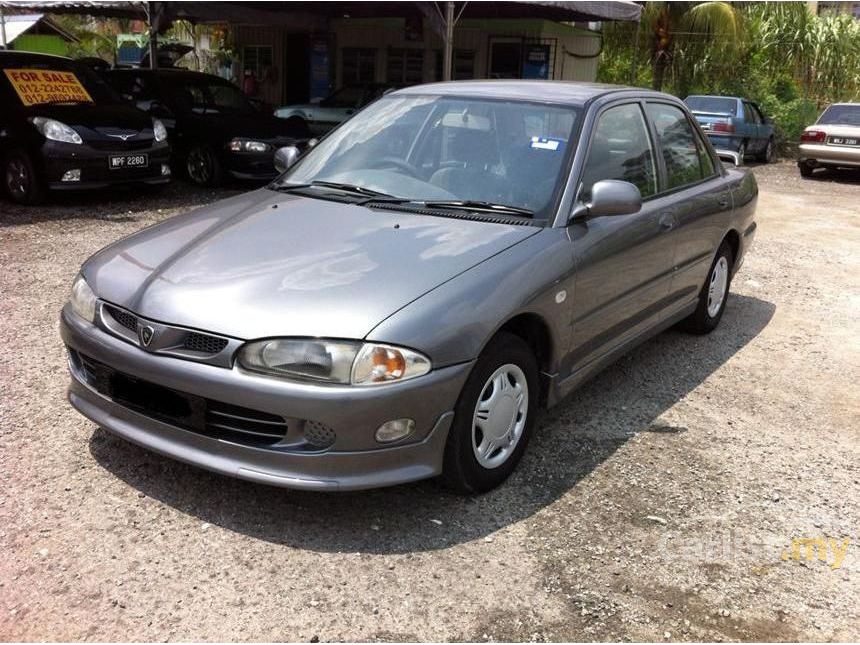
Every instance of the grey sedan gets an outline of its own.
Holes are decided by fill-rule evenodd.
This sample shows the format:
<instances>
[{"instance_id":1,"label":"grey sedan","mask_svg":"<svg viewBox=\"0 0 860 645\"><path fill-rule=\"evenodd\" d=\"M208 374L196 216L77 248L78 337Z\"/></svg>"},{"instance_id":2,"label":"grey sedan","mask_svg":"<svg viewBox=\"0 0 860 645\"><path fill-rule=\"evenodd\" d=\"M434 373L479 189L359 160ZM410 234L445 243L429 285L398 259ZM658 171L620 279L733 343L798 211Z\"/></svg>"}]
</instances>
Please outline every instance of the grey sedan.
<instances>
[{"instance_id":1,"label":"grey sedan","mask_svg":"<svg viewBox=\"0 0 860 645\"><path fill-rule=\"evenodd\" d=\"M346 490L388 485L438 476L460 492L483 492L505 481L523 454L541 408L554 405L593 374L642 341L676 323L697 334L713 331L724 312L732 280L754 236L757 185L746 170L723 167L683 103L665 94L612 86L533 81L472 81L411 87L386 95L324 138L271 185L171 219L104 248L84 263L60 320L72 376L68 400L85 416L115 434L160 453L228 475L279 486L321 490Z\"/></svg>"}]
</instances>

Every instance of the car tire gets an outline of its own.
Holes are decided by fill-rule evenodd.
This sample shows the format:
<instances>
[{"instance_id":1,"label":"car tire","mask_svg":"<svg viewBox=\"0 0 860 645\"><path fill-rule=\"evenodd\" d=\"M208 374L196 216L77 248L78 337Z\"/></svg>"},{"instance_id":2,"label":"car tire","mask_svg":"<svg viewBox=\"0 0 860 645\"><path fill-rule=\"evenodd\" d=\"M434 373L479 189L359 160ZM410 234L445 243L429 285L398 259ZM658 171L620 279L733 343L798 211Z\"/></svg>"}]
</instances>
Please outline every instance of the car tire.
<instances>
[{"instance_id":1,"label":"car tire","mask_svg":"<svg viewBox=\"0 0 860 645\"><path fill-rule=\"evenodd\" d=\"M729 297L734 257L732 249L728 241L724 240L719 247L704 284L700 292L696 310L678 325L684 330L696 334L707 334L714 330L720 322Z\"/></svg>"},{"instance_id":2,"label":"car tire","mask_svg":"<svg viewBox=\"0 0 860 645\"><path fill-rule=\"evenodd\" d=\"M537 361L529 346L520 337L501 331L490 342L481 354L463 388L455 409L455 414L445 447L442 480L445 485L456 492L467 494L486 492L502 483L513 471L526 448L533 428L539 401L539 378Z\"/></svg>"},{"instance_id":3,"label":"car tire","mask_svg":"<svg viewBox=\"0 0 860 645\"><path fill-rule=\"evenodd\" d=\"M185 157L185 168L186 174L190 181L197 185L207 187L214 187L221 184L223 173L220 161L215 151L211 146L204 144L192 145Z\"/></svg>"},{"instance_id":4,"label":"car tire","mask_svg":"<svg viewBox=\"0 0 860 645\"><path fill-rule=\"evenodd\" d=\"M806 163L799 164L799 169L800 175L804 178L810 178L813 174L815 168Z\"/></svg>"},{"instance_id":5,"label":"car tire","mask_svg":"<svg viewBox=\"0 0 860 645\"><path fill-rule=\"evenodd\" d=\"M4 159L3 170L3 185L6 192L14 202L25 205L38 205L45 201L47 194L47 188L43 177L39 174L30 154L24 150L16 149L9 152Z\"/></svg>"},{"instance_id":6,"label":"car tire","mask_svg":"<svg viewBox=\"0 0 860 645\"><path fill-rule=\"evenodd\" d=\"M770 138L767 143L765 148L759 157L759 161L766 163L773 163L777 161L776 149L776 145L774 139Z\"/></svg>"},{"instance_id":7,"label":"car tire","mask_svg":"<svg viewBox=\"0 0 860 645\"><path fill-rule=\"evenodd\" d=\"M740 144L738 151L739 159L742 165L745 160L747 152L747 144L745 141Z\"/></svg>"}]
</instances>

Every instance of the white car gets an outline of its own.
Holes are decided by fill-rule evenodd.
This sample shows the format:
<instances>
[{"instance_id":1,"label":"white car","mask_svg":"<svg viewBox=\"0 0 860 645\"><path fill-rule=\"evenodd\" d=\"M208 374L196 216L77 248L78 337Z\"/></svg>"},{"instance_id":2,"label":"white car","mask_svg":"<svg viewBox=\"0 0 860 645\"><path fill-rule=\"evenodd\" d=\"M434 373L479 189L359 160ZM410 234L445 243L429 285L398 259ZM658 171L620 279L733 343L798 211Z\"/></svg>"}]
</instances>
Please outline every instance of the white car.
<instances>
[{"instance_id":1,"label":"white car","mask_svg":"<svg viewBox=\"0 0 860 645\"><path fill-rule=\"evenodd\" d=\"M830 106L823 112L815 124L806 128L801 137L798 156L799 173L804 177L810 177L816 168L860 168L860 103L838 103Z\"/></svg>"},{"instance_id":2,"label":"white car","mask_svg":"<svg viewBox=\"0 0 860 645\"><path fill-rule=\"evenodd\" d=\"M395 86L384 84L366 84L345 86L317 103L284 106L275 110L274 115L279 118L288 119L304 122L313 134L320 135L324 134L347 119L358 110L383 94Z\"/></svg>"}]
</instances>

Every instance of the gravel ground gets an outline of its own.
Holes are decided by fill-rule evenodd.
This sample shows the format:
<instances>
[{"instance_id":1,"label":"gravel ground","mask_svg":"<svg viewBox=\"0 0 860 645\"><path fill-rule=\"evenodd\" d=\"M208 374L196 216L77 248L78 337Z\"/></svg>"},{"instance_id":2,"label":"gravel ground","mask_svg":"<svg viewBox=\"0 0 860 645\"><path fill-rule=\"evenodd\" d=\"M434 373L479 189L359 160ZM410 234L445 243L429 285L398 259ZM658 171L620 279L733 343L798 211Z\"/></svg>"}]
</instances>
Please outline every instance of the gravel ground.
<instances>
[{"instance_id":1,"label":"gravel ground","mask_svg":"<svg viewBox=\"0 0 860 645\"><path fill-rule=\"evenodd\" d=\"M761 184L758 240L735 284L721 327L707 338L667 332L640 347L542 417L528 452L509 484L476 499L451 496L432 482L362 493L331 495L292 492L228 479L168 460L114 438L75 413L63 399L68 378L56 318L79 264L96 249L135 230L228 194L173 186L155 196L68 197L41 209L21 209L0 201L0 475L0 640L700 640L857 640L860 636L860 534L860 424L858 315L860 311L860 174L828 175L802 182L792 163L755 168ZM830 538L821 559L793 560L792 539Z\"/></svg>"}]
</instances>

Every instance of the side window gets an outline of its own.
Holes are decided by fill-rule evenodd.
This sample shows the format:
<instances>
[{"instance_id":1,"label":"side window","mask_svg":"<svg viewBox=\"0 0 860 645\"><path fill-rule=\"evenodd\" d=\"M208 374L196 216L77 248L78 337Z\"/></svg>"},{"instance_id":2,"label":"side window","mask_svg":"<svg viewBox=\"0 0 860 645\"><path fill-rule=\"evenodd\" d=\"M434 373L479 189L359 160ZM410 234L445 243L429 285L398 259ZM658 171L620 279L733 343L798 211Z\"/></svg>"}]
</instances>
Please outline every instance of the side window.
<instances>
[{"instance_id":1,"label":"side window","mask_svg":"<svg viewBox=\"0 0 860 645\"><path fill-rule=\"evenodd\" d=\"M756 123L753 111L749 103L745 102L743 104L744 122L752 124Z\"/></svg>"},{"instance_id":2,"label":"side window","mask_svg":"<svg viewBox=\"0 0 860 645\"><path fill-rule=\"evenodd\" d=\"M676 106L660 103L649 103L647 107L648 114L655 127L666 169L667 189L669 190L699 181L704 177L700 159L700 154L693 128L683 111Z\"/></svg>"},{"instance_id":3,"label":"side window","mask_svg":"<svg viewBox=\"0 0 860 645\"><path fill-rule=\"evenodd\" d=\"M606 179L615 179L630 182L637 186L644 198L654 195L657 191L654 153L643 114L638 104L627 104L607 109L601 114L594 130L590 148L583 172L583 190L581 194L584 198L589 195L593 184L598 181Z\"/></svg>"},{"instance_id":4,"label":"side window","mask_svg":"<svg viewBox=\"0 0 860 645\"><path fill-rule=\"evenodd\" d=\"M761 112L757 105L751 103L750 105L754 116L758 124L764 123L764 117Z\"/></svg>"},{"instance_id":5,"label":"side window","mask_svg":"<svg viewBox=\"0 0 860 645\"><path fill-rule=\"evenodd\" d=\"M716 174L716 169L712 158L709 153L700 133L697 131L695 134L695 139L699 161L703 177L710 177Z\"/></svg>"}]
</instances>

